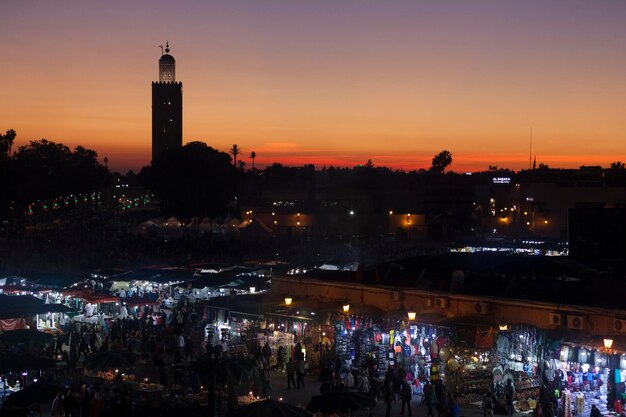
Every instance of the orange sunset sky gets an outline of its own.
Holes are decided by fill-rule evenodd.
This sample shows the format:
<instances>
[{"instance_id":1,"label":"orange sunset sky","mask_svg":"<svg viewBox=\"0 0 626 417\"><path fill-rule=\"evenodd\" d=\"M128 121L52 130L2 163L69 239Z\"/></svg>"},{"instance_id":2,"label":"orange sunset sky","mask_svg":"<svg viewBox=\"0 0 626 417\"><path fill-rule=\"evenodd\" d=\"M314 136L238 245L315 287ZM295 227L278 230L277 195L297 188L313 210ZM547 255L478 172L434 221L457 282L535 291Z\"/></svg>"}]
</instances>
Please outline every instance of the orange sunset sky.
<instances>
[{"instance_id":1,"label":"orange sunset sky","mask_svg":"<svg viewBox=\"0 0 626 417\"><path fill-rule=\"evenodd\" d=\"M477 0L389 1L348 0L292 1L16 1L6 0L0 8L0 38L2 93L0 104L0 130L16 129L18 146L39 138L95 149L116 170L138 169L149 163L151 146L151 81L158 79L159 45L168 40L177 63L176 79L183 82L184 142L199 140L224 151L237 142L246 157L254 149L257 167L272 163L354 166L371 158L375 164L407 169L427 168L433 155L443 149L453 152L453 171L484 170L489 164L518 169L529 165L529 128L533 126L533 151L538 161L556 167L607 164L618 159L626 160L626 2L621 0L589 1L567 0L481 1Z\"/></svg>"}]
</instances>

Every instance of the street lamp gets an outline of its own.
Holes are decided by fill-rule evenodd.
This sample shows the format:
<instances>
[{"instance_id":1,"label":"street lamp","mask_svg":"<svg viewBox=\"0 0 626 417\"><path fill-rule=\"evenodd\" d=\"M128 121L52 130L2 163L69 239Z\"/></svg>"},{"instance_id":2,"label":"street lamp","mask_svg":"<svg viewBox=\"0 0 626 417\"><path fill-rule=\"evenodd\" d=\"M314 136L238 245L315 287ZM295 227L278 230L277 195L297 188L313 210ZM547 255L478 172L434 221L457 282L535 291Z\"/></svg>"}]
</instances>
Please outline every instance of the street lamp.
<instances>
[{"instance_id":1,"label":"street lamp","mask_svg":"<svg viewBox=\"0 0 626 417\"><path fill-rule=\"evenodd\" d=\"M343 312L346 314L350 313L349 312L350 306L349 304L344 304L342 308L343 308Z\"/></svg>"},{"instance_id":2,"label":"street lamp","mask_svg":"<svg viewBox=\"0 0 626 417\"><path fill-rule=\"evenodd\" d=\"M293 299L292 297L285 297L284 299L286 306L291 306Z\"/></svg>"},{"instance_id":3,"label":"street lamp","mask_svg":"<svg viewBox=\"0 0 626 417\"><path fill-rule=\"evenodd\" d=\"M607 352L611 350L613 343L613 339L605 338L604 341L604 347L607 351Z\"/></svg>"},{"instance_id":4,"label":"street lamp","mask_svg":"<svg viewBox=\"0 0 626 417\"><path fill-rule=\"evenodd\" d=\"M414 311L410 311L406 314L408 315L408 320L410 321L414 321L416 318L416 312Z\"/></svg>"}]
</instances>

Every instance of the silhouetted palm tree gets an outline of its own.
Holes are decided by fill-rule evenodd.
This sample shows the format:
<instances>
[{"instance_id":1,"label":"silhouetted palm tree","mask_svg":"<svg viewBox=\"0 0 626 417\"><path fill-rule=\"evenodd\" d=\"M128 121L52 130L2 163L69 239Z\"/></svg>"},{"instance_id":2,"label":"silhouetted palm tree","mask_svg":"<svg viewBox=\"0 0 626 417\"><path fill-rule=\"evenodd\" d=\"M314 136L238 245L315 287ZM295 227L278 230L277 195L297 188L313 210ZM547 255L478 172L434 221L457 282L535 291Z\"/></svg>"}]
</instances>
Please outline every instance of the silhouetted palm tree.
<instances>
[{"instance_id":1,"label":"silhouetted palm tree","mask_svg":"<svg viewBox=\"0 0 626 417\"><path fill-rule=\"evenodd\" d=\"M256 156L257 156L255 151L252 151L250 155L250 157L252 160L252 169L254 172L255 168L255 160Z\"/></svg>"},{"instance_id":2,"label":"silhouetted palm tree","mask_svg":"<svg viewBox=\"0 0 626 417\"><path fill-rule=\"evenodd\" d=\"M230 150L229 151L230 154L233 155L233 163L236 168L237 165L237 157L241 152L241 151L237 144L233 144Z\"/></svg>"}]
</instances>

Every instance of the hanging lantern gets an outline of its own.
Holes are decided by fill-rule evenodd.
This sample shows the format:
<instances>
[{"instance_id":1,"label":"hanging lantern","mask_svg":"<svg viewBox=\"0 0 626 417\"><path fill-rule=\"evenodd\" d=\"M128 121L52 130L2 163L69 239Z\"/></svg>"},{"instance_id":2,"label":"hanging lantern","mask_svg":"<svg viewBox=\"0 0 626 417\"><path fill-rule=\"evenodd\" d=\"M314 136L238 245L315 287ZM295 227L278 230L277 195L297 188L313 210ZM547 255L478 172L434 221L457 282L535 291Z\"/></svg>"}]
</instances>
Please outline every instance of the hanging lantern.
<instances>
[{"instance_id":1,"label":"hanging lantern","mask_svg":"<svg viewBox=\"0 0 626 417\"><path fill-rule=\"evenodd\" d=\"M408 315L408 320L410 321L414 321L416 318L416 312L414 311L410 311L406 314Z\"/></svg>"},{"instance_id":2,"label":"hanging lantern","mask_svg":"<svg viewBox=\"0 0 626 417\"><path fill-rule=\"evenodd\" d=\"M452 372L456 371L459 367L459 363L458 362L455 358L452 358L448 360L447 364L447 368Z\"/></svg>"},{"instance_id":3,"label":"hanging lantern","mask_svg":"<svg viewBox=\"0 0 626 417\"><path fill-rule=\"evenodd\" d=\"M346 314L348 314L350 309L350 305L348 304L344 304L342 308L343 308L343 312Z\"/></svg>"},{"instance_id":4,"label":"hanging lantern","mask_svg":"<svg viewBox=\"0 0 626 417\"><path fill-rule=\"evenodd\" d=\"M446 362L450 357L450 349L446 347L443 347L439 352L439 357L442 362Z\"/></svg>"},{"instance_id":5,"label":"hanging lantern","mask_svg":"<svg viewBox=\"0 0 626 417\"><path fill-rule=\"evenodd\" d=\"M287 306L291 306L293 299L292 297L285 297L284 299L286 307Z\"/></svg>"}]
</instances>

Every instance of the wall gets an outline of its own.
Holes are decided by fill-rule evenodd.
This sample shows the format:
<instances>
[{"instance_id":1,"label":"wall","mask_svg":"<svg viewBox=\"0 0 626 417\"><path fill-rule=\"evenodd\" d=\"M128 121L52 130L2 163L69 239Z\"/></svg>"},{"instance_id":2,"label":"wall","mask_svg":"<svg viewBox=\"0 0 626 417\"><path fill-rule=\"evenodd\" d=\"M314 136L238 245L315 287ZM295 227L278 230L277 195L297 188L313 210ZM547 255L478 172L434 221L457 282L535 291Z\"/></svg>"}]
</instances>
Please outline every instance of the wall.
<instances>
[{"instance_id":1,"label":"wall","mask_svg":"<svg viewBox=\"0 0 626 417\"><path fill-rule=\"evenodd\" d=\"M339 282L328 282L302 277L272 276L272 295L280 297L289 296L298 299L311 298L326 302L336 302L338 311L346 302L354 306L361 304L374 306L389 314L413 310L417 312L416 322L439 324L483 324L487 325L510 324L525 324L548 330L562 329L575 336L583 337L589 335L598 337L626 335L626 321L622 332L614 331L615 319L626 319L626 311L533 302L521 300L471 296L457 294L425 291L413 289L394 288ZM580 318L581 328L576 330L572 328L576 317ZM556 314L562 319L560 325L550 322ZM437 306L438 298L441 304Z\"/></svg>"}]
</instances>

